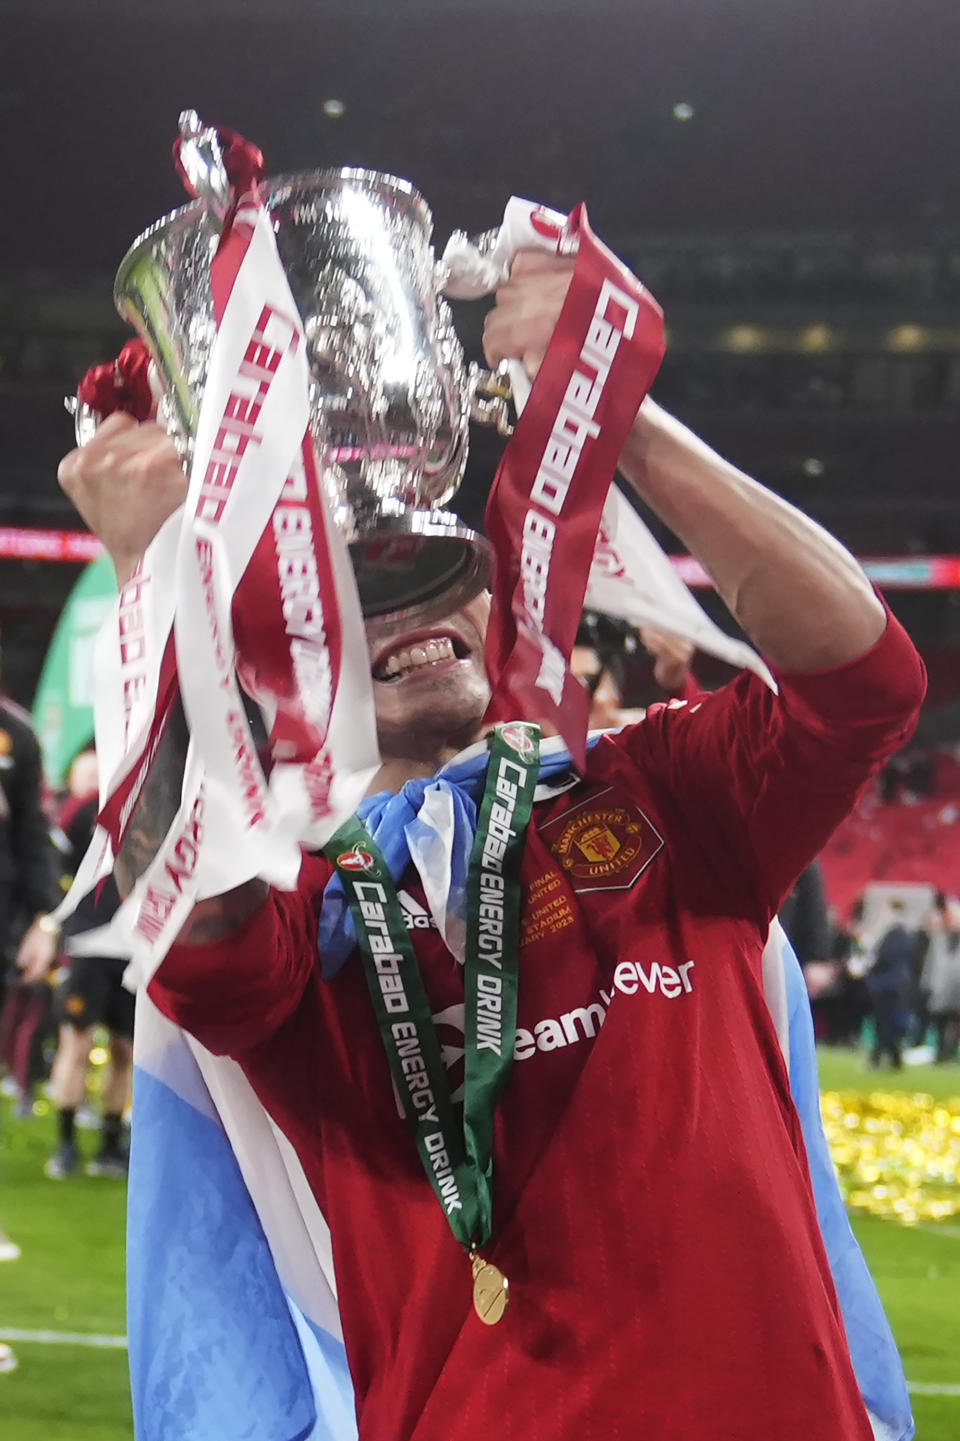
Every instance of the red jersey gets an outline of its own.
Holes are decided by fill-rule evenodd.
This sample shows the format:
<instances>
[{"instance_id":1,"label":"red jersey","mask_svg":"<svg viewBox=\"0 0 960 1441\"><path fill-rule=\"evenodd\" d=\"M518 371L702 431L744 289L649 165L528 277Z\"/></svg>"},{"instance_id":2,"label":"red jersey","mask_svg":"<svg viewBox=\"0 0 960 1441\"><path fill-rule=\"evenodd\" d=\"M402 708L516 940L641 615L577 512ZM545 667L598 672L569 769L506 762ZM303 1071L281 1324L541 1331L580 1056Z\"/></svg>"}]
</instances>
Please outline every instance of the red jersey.
<instances>
[{"instance_id":1,"label":"red jersey","mask_svg":"<svg viewBox=\"0 0 960 1441\"><path fill-rule=\"evenodd\" d=\"M241 932L214 946L175 948L150 987L157 1006L212 1050L235 1056L265 1107L293 1145L329 1224L361 1441L453 1441L491 1433L515 1441L870 1441L813 1205L799 1123L761 983L761 955L770 921L795 877L818 851L866 779L910 733L923 691L922 665L895 620L868 654L827 674L782 676L779 698L749 675L689 706L655 708L639 725L601 739L590 752L585 776L571 789L535 805L525 847L516 1060L495 1118L493 1239L484 1253L510 1277L511 1307L500 1325L485 1327L472 1311L470 1267L430 1187L396 1100L358 952L328 982L321 979L316 950L317 916L330 868L323 858L305 857L297 892L273 894ZM403 880L413 937L455 1093L462 1082L463 976L426 916L424 896L412 869Z\"/></svg>"}]
</instances>

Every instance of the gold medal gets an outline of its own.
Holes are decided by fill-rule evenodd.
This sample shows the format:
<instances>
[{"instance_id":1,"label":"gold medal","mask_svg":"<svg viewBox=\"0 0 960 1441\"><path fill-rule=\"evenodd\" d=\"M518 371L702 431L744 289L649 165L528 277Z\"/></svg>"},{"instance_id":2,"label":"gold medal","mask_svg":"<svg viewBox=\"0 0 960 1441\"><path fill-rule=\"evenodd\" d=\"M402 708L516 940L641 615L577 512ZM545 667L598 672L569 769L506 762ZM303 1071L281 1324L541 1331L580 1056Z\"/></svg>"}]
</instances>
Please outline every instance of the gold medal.
<instances>
[{"instance_id":1,"label":"gold medal","mask_svg":"<svg viewBox=\"0 0 960 1441\"><path fill-rule=\"evenodd\" d=\"M493 1325L501 1320L509 1306L509 1282L499 1268L485 1260L474 1251L471 1256L473 1271L473 1298L474 1308L479 1318L484 1324Z\"/></svg>"}]
</instances>

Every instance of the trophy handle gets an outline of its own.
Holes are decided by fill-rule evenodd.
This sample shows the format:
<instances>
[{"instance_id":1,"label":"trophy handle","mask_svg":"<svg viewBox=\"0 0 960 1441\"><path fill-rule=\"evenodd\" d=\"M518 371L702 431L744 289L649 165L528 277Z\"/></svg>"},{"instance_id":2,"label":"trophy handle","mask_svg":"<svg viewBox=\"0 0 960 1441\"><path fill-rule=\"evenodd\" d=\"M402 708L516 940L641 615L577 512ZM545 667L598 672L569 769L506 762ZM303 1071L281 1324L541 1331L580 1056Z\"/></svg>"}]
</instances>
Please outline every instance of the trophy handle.
<instances>
[{"instance_id":1,"label":"trophy handle","mask_svg":"<svg viewBox=\"0 0 960 1441\"><path fill-rule=\"evenodd\" d=\"M521 414L531 393L532 386L521 361L508 359L501 362L496 371L492 372L474 364L469 367L468 378L471 405L470 418L481 424L496 425L499 434L506 438L512 437L514 425L510 418L510 404L517 417Z\"/></svg>"},{"instance_id":2,"label":"trophy handle","mask_svg":"<svg viewBox=\"0 0 960 1441\"><path fill-rule=\"evenodd\" d=\"M497 254L503 229L493 229L471 238L459 230L452 234L442 257L435 267L436 288L449 298L463 300L477 299L490 294L508 275L506 258ZM495 425L499 433L507 439L513 435L510 404L516 417L520 415L530 394L531 385L520 359L504 360L493 373L473 363L468 370L468 387L471 419L482 424Z\"/></svg>"},{"instance_id":3,"label":"trophy handle","mask_svg":"<svg viewBox=\"0 0 960 1441\"><path fill-rule=\"evenodd\" d=\"M184 110L179 117L179 140L176 151L176 158L190 189L197 198L204 201L213 218L222 224L233 202L233 192L224 161L220 138L217 129L203 124L195 110Z\"/></svg>"},{"instance_id":4,"label":"trophy handle","mask_svg":"<svg viewBox=\"0 0 960 1441\"><path fill-rule=\"evenodd\" d=\"M511 404L514 394L510 370L511 362L502 362L496 371L490 371L473 362L468 369L468 389L470 405L470 418L477 423L494 426L502 437L508 438L512 436L514 428L511 418Z\"/></svg>"}]
</instances>

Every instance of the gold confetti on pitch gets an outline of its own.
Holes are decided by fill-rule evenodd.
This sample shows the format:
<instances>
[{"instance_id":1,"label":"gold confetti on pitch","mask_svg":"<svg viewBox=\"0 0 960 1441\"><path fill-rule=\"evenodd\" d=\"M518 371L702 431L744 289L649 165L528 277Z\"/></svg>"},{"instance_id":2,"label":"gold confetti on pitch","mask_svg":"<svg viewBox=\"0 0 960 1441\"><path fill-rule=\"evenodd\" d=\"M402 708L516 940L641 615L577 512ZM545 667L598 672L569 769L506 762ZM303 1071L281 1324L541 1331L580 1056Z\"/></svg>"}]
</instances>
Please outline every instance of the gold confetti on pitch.
<instances>
[{"instance_id":1,"label":"gold confetti on pitch","mask_svg":"<svg viewBox=\"0 0 960 1441\"><path fill-rule=\"evenodd\" d=\"M820 1095L824 1126L845 1201L851 1209L911 1224L945 1220L960 1214L960 1098L939 1102L929 1095L875 1091L866 1095L831 1091Z\"/></svg>"}]
</instances>

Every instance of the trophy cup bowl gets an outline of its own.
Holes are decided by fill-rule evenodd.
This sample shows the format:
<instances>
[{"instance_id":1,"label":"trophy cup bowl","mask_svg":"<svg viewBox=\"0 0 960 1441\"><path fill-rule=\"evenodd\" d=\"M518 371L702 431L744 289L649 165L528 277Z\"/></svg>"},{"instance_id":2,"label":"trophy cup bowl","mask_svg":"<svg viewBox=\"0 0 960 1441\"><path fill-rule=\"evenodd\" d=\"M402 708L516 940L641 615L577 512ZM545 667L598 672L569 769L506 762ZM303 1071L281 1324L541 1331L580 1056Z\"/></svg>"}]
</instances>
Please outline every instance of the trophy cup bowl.
<instances>
[{"instance_id":1,"label":"trophy cup bowl","mask_svg":"<svg viewBox=\"0 0 960 1441\"><path fill-rule=\"evenodd\" d=\"M447 305L438 292L441 278L431 245L432 217L422 197L406 181L370 170L336 169L269 178L260 183L260 194L273 226L282 263L304 324L310 372L310 422L321 478L335 523L348 544L365 616L397 613L418 626L465 603L487 584L493 562L489 544L443 508L457 490L466 461L472 385ZM174 440L183 459L189 459L216 330L209 267L219 239L217 214L199 199L158 221L133 243L115 276L114 299L120 315L134 326L150 350L163 392L157 418ZM78 414L78 432L91 419Z\"/></svg>"}]
</instances>

